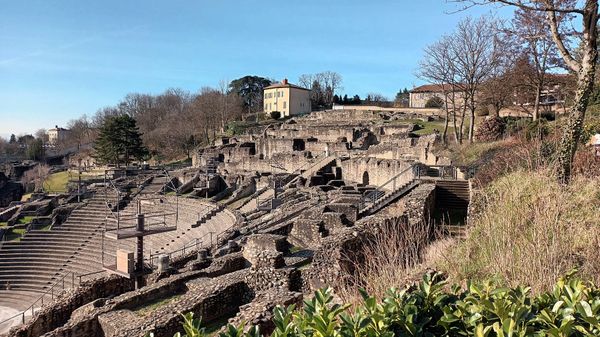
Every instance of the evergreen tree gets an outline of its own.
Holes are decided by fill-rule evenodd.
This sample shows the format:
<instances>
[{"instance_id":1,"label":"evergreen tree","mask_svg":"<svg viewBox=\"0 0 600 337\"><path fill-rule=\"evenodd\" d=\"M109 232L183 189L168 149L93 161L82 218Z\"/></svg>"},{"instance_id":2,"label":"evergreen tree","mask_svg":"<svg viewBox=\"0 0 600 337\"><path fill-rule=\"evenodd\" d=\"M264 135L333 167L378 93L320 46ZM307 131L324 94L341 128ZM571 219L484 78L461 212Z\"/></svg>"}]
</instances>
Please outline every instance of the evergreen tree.
<instances>
[{"instance_id":1,"label":"evergreen tree","mask_svg":"<svg viewBox=\"0 0 600 337\"><path fill-rule=\"evenodd\" d=\"M352 98L352 103L356 105L360 105L361 104L361 100L359 95L354 95L353 100Z\"/></svg>"},{"instance_id":2,"label":"evergreen tree","mask_svg":"<svg viewBox=\"0 0 600 337\"><path fill-rule=\"evenodd\" d=\"M27 147L26 153L27 159L32 160L39 161L43 159L45 154L45 150L43 145L43 141L40 139L35 139L29 143Z\"/></svg>"},{"instance_id":3,"label":"evergreen tree","mask_svg":"<svg viewBox=\"0 0 600 337\"><path fill-rule=\"evenodd\" d=\"M141 134L138 129L135 119L126 114L108 117L101 126L98 138L94 146L96 160L102 164L116 164L118 167L122 162L127 166L132 158L138 160L146 158L149 154L141 139Z\"/></svg>"},{"instance_id":4,"label":"evergreen tree","mask_svg":"<svg viewBox=\"0 0 600 337\"><path fill-rule=\"evenodd\" d=\"M11 144L15 144L17 142L15 134L11 134L9 142Z\"/></svg>"},{"instance_id":5,"label":"evergreen tree","mask_svg":"<svg viewBox=\"0 0 600 337\"><path fill-rule=\"evenodd\" d=\"M348 104L350 102L347 94L346 93L343 97L343 102L344 104Z\"/></svg>"}]
</instances>

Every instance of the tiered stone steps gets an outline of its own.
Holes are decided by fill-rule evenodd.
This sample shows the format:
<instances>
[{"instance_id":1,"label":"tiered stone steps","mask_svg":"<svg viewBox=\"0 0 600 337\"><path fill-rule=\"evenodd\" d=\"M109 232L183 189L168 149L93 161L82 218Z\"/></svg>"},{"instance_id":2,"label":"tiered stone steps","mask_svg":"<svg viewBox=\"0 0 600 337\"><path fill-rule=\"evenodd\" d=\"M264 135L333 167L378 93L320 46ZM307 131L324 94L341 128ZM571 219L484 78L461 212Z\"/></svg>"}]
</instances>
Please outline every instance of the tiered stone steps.
<instances>
[{"instance_id":1,"label":"tiered stone steps","mask_svg":"<svg viewBox=\"0 0 600 337\"><path fill-rule=\"evenodd\" d=\"M73 211L67 221L61 225L46 231L34 230L28 233L18 242L5 242L0 251L0 306L5 306L20 310L24 310L57 282L56 293L63 287L61 279L65 276L65 289L78 285L79 275L100 272L89 277L96 277L104 275L103 266L114 264L116 252L119 248L135 251L135 239L120 240L110 239L103 235L105 229L110 230L116 228L116 222L105 220L112 217L105 202L103 193L99 194L88 201L87 205ZM169 253L180 249L197 239L209 242L211 231L214 239L218 235L235 224L236 218L229 210L223 210L215 214L199 226L195 227L199 217L213 209L210 204L191 199L179 198L177 203L179 208L177 226L176 230L145 237L145 258L152 254ZM144 206L143 212L175 212L175 197L163 197L170 202ZM138 203L132 202L121 212L125 214L135 212ZM176 216L166 217L168 226L174 226ZM51 294L45 296L45 301L51 300Z\"/></svg>"},{"instance_id":2,"label":"tiered stone steps","mask_svg":"<svg viewBox=\"0 0 600 337\"><path fill-rule=\"evenodd\" d=\"M438 180L436 183L436 207L443 210L454 209L467 209L470 199L470 193L469 182L465 180Z\"/></svg>"}]
</instances>

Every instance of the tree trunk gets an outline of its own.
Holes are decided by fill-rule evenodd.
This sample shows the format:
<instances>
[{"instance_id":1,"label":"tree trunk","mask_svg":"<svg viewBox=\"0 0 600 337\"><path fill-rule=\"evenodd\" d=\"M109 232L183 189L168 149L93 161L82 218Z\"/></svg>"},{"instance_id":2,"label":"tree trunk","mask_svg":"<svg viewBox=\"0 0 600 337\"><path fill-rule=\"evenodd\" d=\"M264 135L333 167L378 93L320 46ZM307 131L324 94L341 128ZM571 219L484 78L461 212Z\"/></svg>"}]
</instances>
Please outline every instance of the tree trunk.
<instances>
[{"instance_id":1,"label":"tree trunk","mask_svg":"<svg viewBox=\"0 0 600 337\"><path fill-rule=\"evenodd\" d=\"M597 29L598 15L598 1L587 0L585 3L585 9L583 17L583 44L581 61L577 69L578 75L577 88L573 106L570 111L563 135L558 150L558 178L559 182L566 184L570 182L572 169L572 164L582 132L585 115L589 99L594 87L595 73L598 56L597 43L598 33ZM561 54L573 70L575 63L572 57L565 57L564 45L558 44ZM556 32L556 28L553 24L552 28L555 41L561 42Z\"/></svg>"},{"instance_id":2,"label":"tree trunk","mask_svg":"<svg viewBox=\"0 0 600 337\"><path fill-rule=\"evenodd\" d=\"M446 114L445 121L444 130L442 136L442 140L444 145L447 145L448 143L447 138L447 134L449 123L449 116L448 101L448 97L447 93L444 93L445 107L445 116Z\"/></svg>"},{"instance_id":3,"label":"tree trunk","mask_svg":"<svg viewBox=\"0 0 600 337\"><path fill-rule=\"evenodd\" d=\"M597 52L594 51L595 56L592 63L586 64L582 62L581 69L578 75L578 84L573 106L570 110L563 134L558 150L558 176L559 182L566 184L570 182L571 175L572 163L579 142L583 127L584 120L589 98L593 90L596 64Z\"/></svg>"},{"instance_id":4,"label":"tree trunk","mask_svg":"<svg viewBox=\"0 0 600 337\"><path fill-rule=\"evenodd\" d=\"M475 115L475 108L474 101L473 99L471 105L470 109L470 113L469 136L469 143L471 143L472 144L474 140L474 135Z\"/></svg>"},{"instance_id":5,"label":"tree trunk","mask_svg":"<svg viewBox=\"0 0 600 337\"><path fill-rule=\"evenodd\" d=\"M539 114L540 98L542 89L540 84L538 83L536 86L536 95L534 104L533 117L533 121L537 121L539 116Z\"/></svg>"},{"instance_id":6,"label":"tree trunk","mask_svg":"<svg viewBox=\"0 0 600 337\"><path fill-rule=\"evenodd\" d=\"M460 143L459 136L459 132L457 127L456 114L456 103L455 90L453 86L452 88L452 101L453 111L452 109L453 121L454 131L455 141L457 144Z\"/></svg>"}]
</instances>

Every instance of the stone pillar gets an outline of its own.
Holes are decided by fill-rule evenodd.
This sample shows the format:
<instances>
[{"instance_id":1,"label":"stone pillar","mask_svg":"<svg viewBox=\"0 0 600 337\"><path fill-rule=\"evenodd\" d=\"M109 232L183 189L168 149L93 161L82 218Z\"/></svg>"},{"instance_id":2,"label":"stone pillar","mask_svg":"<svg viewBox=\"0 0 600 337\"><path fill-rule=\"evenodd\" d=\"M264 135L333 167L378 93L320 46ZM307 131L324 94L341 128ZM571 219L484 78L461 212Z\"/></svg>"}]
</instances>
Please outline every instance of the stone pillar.
<instances>
[{"instance_id":1,"label":"stone pillar","mask_svg":"<svg viewBox=\"0 0 600 337\"><path fill-rule=\"evenodd\" d=\"M168 255L164 254L158 257L158 272L161 273L166 272L169 270L170 264L170 260Z\"/></svg>"},{"instance_id":2,"label":"stone pillar","mask_svg":"<svg viewBox=\"0 0 600 337\"><path fill-rule=\"evenodd\" d=\"M208 253L206 249L199 249L197 255L197 260L200 262L206 261L208 257Z\"/></svg>"}]
</instances>

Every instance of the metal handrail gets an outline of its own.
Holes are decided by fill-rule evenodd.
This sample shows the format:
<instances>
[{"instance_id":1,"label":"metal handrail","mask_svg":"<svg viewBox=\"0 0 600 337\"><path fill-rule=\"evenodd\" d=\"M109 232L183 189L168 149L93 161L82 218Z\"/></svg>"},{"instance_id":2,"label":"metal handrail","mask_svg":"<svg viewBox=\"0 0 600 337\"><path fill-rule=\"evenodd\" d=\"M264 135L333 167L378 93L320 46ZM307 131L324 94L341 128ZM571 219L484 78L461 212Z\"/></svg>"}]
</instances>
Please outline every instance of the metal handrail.
<instances>
[{"instance_id":1,"label":"metal handrail","mask_svg":"<svg viewBox=\"0 0 600 337\"><path fill-rule=\"evenodd\" d=\"M359 207L362 210L368 202L373 204L385 194L384 189L389 185L393 185L391 191L395 191L398 186L397 185L398 178L403 175L412 170L413 176L413 180L420 177L420 168L417 164L412 164L406 168L384 183L378 186L372 191L366 194L361 200Z\"/></svg>"},{"instance_id":2,"label":"metal handrail","mask_svg":"<svg viewBox=\"0 0 600 337\"><path fill-rule=\"evenodd\" d=\"M165 252L156 254L151 253L148 259L143 260L148 261L151 266L154 267L153 259L161 255L168 255L170 259L177 253L183 252L181 255L185 255L186 251L190 251L190 248L195 247L196 251L201 248L209 248L218 242L222 234L235 227L237 223L228 227L221 232L214 236L216 232L212 231L205 233L202 237L193 239L180 248L169 252ZM210 239L210 244L206 247L204 245L207 235ZM212 241L214 237L214 242ZM198 248L198 244L200 245Z\"/></svg>"},{"instance_id":3,"label":"metal handrail","mask_svg":"<svg viewBox=\"0 0 600 337\"><path fill-rule=\"evenodd\" d=\"M20 316L22 317L21 324L25 324L25 317L28 312L31 311L31 316L33 317L36 308L36 304L41 303L38 307L38 309L43 307L44 303L44 298L50 293L52 301L54 298L54 289L60 284L62 284L62 290L65 291L65 279L69 276L71 276L71 288L75 287L75 272L69 272L65 274L57 281L37 299L27 308L21 312L15 315L0 321L0 325L4 324L11 321Z\"/></svg>"}]
</instances>

